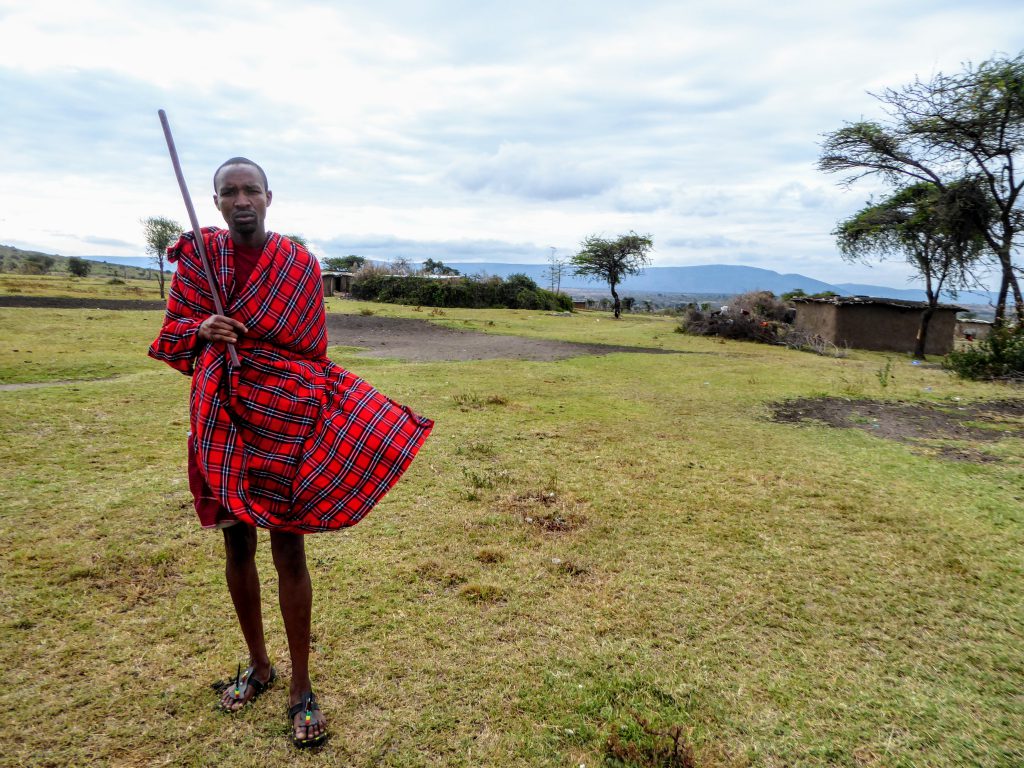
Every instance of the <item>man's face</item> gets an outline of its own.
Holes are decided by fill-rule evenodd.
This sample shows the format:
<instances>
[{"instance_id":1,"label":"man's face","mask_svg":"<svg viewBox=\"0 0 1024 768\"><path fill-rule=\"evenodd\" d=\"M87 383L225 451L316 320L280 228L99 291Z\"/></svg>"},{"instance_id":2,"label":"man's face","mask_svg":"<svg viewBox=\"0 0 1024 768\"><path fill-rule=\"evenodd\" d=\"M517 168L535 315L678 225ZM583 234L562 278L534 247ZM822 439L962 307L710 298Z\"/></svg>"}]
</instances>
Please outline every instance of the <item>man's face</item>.
<instances>
[{"instance_id":1,"label":"man's face","mask_svg":"<svg viewBox=\"0 0 1024 768\"><path fill-rule=\"evenodd\" d=\"M236 164L223 167L217 176L214 201L221 213L234 239L248 240L265 236L264 224L267 207L271 204L272 193L265 189L259 171L253 166L245 164Z\"/></svg>"}]
</instances>

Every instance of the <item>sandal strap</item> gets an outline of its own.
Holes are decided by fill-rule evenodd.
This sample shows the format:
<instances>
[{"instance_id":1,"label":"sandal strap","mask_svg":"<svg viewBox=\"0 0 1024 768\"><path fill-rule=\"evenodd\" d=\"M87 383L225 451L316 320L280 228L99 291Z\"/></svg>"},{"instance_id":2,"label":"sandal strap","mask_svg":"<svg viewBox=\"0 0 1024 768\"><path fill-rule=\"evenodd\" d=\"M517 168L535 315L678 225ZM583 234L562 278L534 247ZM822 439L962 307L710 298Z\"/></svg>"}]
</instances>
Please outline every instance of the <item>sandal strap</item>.
<instances>
[{"instance_id":1,"label":"sandal strap","mask_svg":"<svg viewBox=\"0 0 1024 768\"><path fill-rule=\"evenodd\" d=\"M262 694L276 681L276 670L272 666L270 674L266 682L261 682L253 676L254 667L250 666L247 670L243 679L245 684L253 688L254 692L253 698Z\"/></svg>"},{"instance_id":2,"label":"sandal strap","mask_svg":"<svg viewBox=\"0 0 1024 768\"><path fill-rule=\"evenodd\" d=\"M316 700L315 694L311 691L303 694L299 701L288 709L288 716L292 718L301 712L309 712L318 711L320 708Z\"/></svg>"}]
</instances>

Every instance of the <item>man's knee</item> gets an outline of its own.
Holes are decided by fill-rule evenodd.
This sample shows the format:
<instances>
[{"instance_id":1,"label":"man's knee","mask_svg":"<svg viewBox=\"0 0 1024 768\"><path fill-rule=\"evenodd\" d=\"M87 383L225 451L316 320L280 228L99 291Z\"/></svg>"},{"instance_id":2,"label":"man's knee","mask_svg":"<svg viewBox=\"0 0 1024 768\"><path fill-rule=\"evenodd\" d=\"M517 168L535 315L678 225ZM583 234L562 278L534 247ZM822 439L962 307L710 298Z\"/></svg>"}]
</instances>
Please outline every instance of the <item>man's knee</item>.
<instances>
[{"instance_id":1,"label":"man's knee","mask_svg":"<svg viewBox=\"0 0 1024 768\"><path fill-rule=\"evenodd\" d=\"M305 577L308 573L306 564L304 540L303 535L272 531L271 536L271 541L274 564L280 579L295 579Z\"/></svg>"},{"instance_id":2,"label":"man's knee","mask_svg":"<svg viewBox=\"0 0 1024 768\"><path fill-rule=\"evenodd\" d=\"M256 529L243 523L239 523L223 529L226 557L228 566L240 567L251 563L255 557L257 538Z\"/></svg>"}]
</instances>

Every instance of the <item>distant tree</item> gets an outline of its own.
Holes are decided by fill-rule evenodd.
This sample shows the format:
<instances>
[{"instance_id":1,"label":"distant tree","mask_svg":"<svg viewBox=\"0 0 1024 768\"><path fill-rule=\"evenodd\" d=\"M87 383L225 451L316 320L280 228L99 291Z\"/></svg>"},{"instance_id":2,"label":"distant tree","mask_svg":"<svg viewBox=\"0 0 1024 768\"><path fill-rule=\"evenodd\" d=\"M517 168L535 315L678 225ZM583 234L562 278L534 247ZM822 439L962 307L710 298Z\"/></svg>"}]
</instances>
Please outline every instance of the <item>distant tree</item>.
<instances>
[{"instance_id":1,"label":"distant tree","mask_svg":"<svg viewBox=\"0 0 1024 768\"><path fill-rule=\"evenodd\" d=\"M405 257L396 257L390 261L389 267L392 273L398 275L409 275L412 271L411 263L409 259Z\"/></svg>"},{"instance_id":2,"label":"distant tree","mask_svg":"<svg viewBox=\"0 0 1024 768\"><path fill-rule=\"evenodd\" d=\"M324 268L330 271L347 272L355 272L362 268L366 263L366 258L355 255L348 255L343 257L329 257L321 259Z\"/></svg>"},{"instance_id":3,"label":"distant tree","mask_svg":"<svg viewBox=\"0 0 1024 768\"><path fill-rule=\"evenodd\" d=\"M152 263L157 267L157 274L161 299L165 298L165 264L167 248L171 246L180 236L183 230L180 224L168 218L162 217L149 217L141 220L147 245L147 251L150 255Z\"/></svg>"},{"instance_id":4,"label":"distant tree","mask_svg":"<svg viewBox=\"0 0 1024 768\"><path fill-rule=\"evenodd\" d=\"M942 291L954 292L972 283L971 271L986 245L984 233L994 212L983 186L974 178L940 188L929 181L911 185L876 203L872 203L838 226L834 233L843 258L849 261L887 258L890 254L901 255L925 282L927 308L922 312L913 357L923 360L929 324L938 306Z\"/></svg>"},{"instance_id":5,"label":"distant tree","mask_svg":"<svg viewBox=\"0 0 1024 768\"><path fill-rule=\"evenodd\" d=\"M557 249L553 246L550 247L551 252L548 258L548 266L543 275L549 279L550 290L555 293L560 293L560 286L561 280L568 268L568 263L562 258L557 255Z\"/></svg>"},{"instance_id":6,"label":"distant tree","mask_svg":"<svg viewBox=\"0 0 1024 768\"><path fill-rule=\"evenodd\" d=\"M69 257L67 265L69 274L78 277L87 277L91 270L92 265L90 261L76 257Z\"/></svg>"},{"instance_id":7,"label":"distant tree","mask_svg":"<svg viewBox=\"0 0 1024 768\"><path fill-rule=\"evenodd\" d=\"M286 234L285 237L294 242L308 249L308 243L307 239L303 236L296 234Z\"/></svg>"},{"instance_id":8,"label":"distant tree","mask_svg":"<svg viewBox=\"0 0 1024 768\"><path fill-rule=\"evenodd\" d=\"M782 301L790 301L796 298L802 298L807 296L806 292L802 288L797 288L790 291L783 293L780 297Z\"/></svg>"},{"instance_id":9,"label":"distant tree","mask_svg":"<svg viewBox=\"0 0 1024 768\"><path fill-rule=\"evenodd\" d=\"M636 300L635 298L631 296L623 297L621 302L623 311L628 313L633 311Z\"/></svg>"},{"instance_id":10,"label":"distant tree","mask_svg":"<svg viewBox=\"0 0 1024 768\"><path fill-rule=\"evenodd\" d=\"M21 270L26 274L38 275L47 274L53 266L56 260L53 257L42 254L28 254L23 257Z\"/></svg>"},{"instance_id":11,"label":"distant tree","mask_svg":"<svg viewBox=\"0 0 1024 768\"><path fill-rule=\"evenodd\" d=\"M1001 269L1001 279L996 308L996 321L1003 321L1009 297L1012 293L1018 320L1024 320L1024 303L1013 258L1024 226L1024 51L1013 58L997 57L952 75L938 74L927 81L916 79L912 84L875 95L889 116L885 122L863 121L851 123L826 136L819 164L821 171L845 173L844 185L868 175L879 176L898 188L919 182L930 182L942 190L969 174L978 177L997 210L985 232L985 240Z\"/></svg>"},{"instance_id":12,"label":"distant tree","mask_svg":"<svg viewBox=\"0 0 1024 768\"><path fill-rule=\"evenodd\" d=\"M621 312L621 304L616 288L626 276L640 274L650 262L648 254L653 247L653 241L649 235L638 235L633 231L614 240L609 240L596 235L589 236L582 241L580 251L570 258L575 274L589 279L602 280L607 283L613 298L614 318L619 319Z\"/></svg>"},{"instance_id":13,"label":"distant tree","mask_svg":"<svg viewBox=\"0 0 1024 768\"><path fill-rule=\"evenodd\" d=\"M440 260L436 261L429 258L423 264L422 271L424 274L435 275L454 276L460 274L459 270L446 265Z\"/></svg>"}]
</instances>

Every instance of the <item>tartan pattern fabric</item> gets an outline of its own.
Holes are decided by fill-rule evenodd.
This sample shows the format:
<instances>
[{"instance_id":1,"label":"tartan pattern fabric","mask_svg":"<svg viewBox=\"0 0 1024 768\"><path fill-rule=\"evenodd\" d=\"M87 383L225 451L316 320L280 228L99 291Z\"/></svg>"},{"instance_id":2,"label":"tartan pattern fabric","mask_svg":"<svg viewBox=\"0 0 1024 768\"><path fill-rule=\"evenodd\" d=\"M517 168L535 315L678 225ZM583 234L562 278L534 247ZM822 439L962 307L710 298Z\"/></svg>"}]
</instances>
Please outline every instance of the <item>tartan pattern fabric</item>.
<instances>
[{"instance_id":1,"label":"tartan pattern fabric","mask_svg":"<svg viewBox=\"0 0 1024 768\"><path fill-rule=\"evenodd\" d=\"M225 344L206 344L197 337L199 326L215 309L191 232L169 249L168 261L177 262L163 327L148 354L191 376L190 421L196 454L207 483L226 510L243 522L262 527L298 533L332 530L356 524L402 476L433 427L433 422L390 400L363 380L326 358L327 338L319 264L303 247L276 233L269 234L262 255L245 285L235 286L232 243L226 230L203 228L203 237L226 315L243 322L248 329L236 346L242 365L231 367Z\"/></svg>"}]
</instances>

